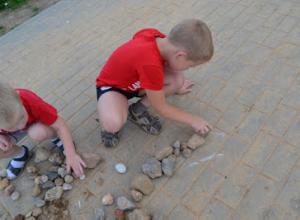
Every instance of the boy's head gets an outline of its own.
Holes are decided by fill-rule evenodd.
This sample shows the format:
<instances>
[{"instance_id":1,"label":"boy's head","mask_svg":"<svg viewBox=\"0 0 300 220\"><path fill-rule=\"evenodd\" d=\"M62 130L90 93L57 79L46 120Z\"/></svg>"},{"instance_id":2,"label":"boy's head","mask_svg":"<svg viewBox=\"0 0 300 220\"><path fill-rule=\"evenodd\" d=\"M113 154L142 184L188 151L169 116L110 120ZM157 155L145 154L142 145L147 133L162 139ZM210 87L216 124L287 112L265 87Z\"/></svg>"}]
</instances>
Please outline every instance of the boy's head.
<instances>
[{"instance_id":1,"label":"boy's head","mask_svg":"<svg viewBox=\"0 0 300 220\"><path fill-rule=\"evenodd\" d=\"M24 128L26 124L26 120L27 115L17 92L17 91L12 88L7 84L2 82L0 82L0 129L2 129L8 131L14 131L19 130Z\"/></svg>"},{"instance_id":2,"label":"boy's head","mask_svg":"<svg viewBox=\"0 0 300 220\"><path fill-rule=\"evenodd\" d=\"M172 69L184 70L197 65L202 64L210 60L213 55L214 50L212 36L211 32L206 24L200 20L196 19L189 19L181 22L172 28L167 38L170 43L176 48L173 53L173 56L170 56L168 61L169 65Z\"/></svg>"}]
</instances>

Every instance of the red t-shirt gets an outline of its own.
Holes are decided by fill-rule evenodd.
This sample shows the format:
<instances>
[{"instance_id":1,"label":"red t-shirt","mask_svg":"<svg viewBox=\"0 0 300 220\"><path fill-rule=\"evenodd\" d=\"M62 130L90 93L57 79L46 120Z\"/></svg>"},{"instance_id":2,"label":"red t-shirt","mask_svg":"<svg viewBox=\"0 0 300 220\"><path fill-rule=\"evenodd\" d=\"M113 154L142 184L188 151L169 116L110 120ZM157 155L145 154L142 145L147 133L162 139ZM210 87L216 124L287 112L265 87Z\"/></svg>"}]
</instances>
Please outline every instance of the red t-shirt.
<instances>
[{"instance_id":1,"label":"red t-shirt","mask_svg":"<svg viewBox=\"0 0 300 220\"><path fill-rule=\"evenodd\" d=\"M16 90L19 94L21 100L28 114L28 119L25 130L26 130L26 128L34 123L39 122L49 126L51 125L57 120L58 116L57 111L54 107L47 103L34 93L31 91L24 89L16 89ZM0 133L8 133L3 130L0 129Z\"/></svg>"},{"instance_id":2,"label":"red t-shirt","mask_svg":"<svg viewBox=\"0 0 300 220\"><path fill-rule=\"evenodd\" d=\"M141 89L159 90L163 89L164 75L163 69L164 65L164 61L161 56L155 39L158 37L163 38L167 36L155 29L143 29L136 33L133 38L115 50L109 58L100 73L96 81L96 87L105 86L110 86L122 89L128 92L135 92Z\"/></svg>"}]
</instances>

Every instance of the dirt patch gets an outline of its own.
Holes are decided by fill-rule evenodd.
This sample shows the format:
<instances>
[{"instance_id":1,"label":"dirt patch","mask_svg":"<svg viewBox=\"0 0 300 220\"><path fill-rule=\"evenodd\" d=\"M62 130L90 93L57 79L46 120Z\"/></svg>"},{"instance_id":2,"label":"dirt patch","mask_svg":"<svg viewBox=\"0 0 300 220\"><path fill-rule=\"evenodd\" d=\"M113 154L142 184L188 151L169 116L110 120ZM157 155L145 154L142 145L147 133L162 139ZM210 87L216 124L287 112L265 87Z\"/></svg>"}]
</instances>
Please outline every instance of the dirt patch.
<instances>
[{"instance_id":1,"label":"dirt patch","mask_svg":"<svg viewBox=\"0 0 300 220\"><path fill-rule=\"evenodd\" d=\"M26 4L17 9L1 11L0 14L0 36L4 34L17 26L32 17L36 15L43 10L52 5L60 1L61 0L31 0Z\"/></svg>"}]
</instances>

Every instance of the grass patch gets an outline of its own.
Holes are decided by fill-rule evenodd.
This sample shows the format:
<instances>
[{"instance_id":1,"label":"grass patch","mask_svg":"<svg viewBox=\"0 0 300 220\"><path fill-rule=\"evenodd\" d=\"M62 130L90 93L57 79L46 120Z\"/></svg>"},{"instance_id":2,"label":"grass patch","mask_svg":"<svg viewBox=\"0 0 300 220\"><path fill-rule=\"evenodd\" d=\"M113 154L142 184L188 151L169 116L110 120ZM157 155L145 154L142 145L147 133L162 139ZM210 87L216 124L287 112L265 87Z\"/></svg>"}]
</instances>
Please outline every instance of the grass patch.
<instances>
[{"instance_id":1,"label":"grass patch","mask_svg":"<svg viewBox=\"0 0 300 220\"><path fill-rule=\"evenodd\" d=\"M28 0L0 0L0 11L6 10L9 9L13 10L18 8L23 5L27 3Z\"/></svg>"}]
</instances>

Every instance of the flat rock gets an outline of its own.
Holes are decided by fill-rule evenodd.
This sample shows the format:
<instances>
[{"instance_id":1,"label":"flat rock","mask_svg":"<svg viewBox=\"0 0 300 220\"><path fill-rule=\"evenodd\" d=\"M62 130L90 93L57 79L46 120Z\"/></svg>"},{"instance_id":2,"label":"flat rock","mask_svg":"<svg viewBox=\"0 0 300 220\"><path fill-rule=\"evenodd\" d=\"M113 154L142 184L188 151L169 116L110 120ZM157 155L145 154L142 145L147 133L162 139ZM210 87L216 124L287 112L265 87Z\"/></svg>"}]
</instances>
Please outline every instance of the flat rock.
<instances>
[{"instance_id":1,"label":"flat rock","mask_svg":"<svg viewBox=\"0 0 300 220\"><path fill-rule=\"evenodd\" d=\"M34 162L37 163L45 161L49 158L50 154L50 151L42 147L38 147L35 153L35 157Z\"/></svg>"},{"instance_id":2,"label":"flat rock","mask_svg":"<svg viewBox=\"0 0 300 220\"><path fill-rule=\"evenodd\" d=\"M187 147L193 150L194 150L204 144L205 142L204 138L197 134L195 134L188 140L187 145Z\"/></svg>"},{"instance_id":3,"label":"flat rock","mask_svg":"<svg viewBox=\"0 0 300 220\"><path fill-rule=\"evenodd\" d=\"M54 182L50 181L46 181L48 182L43 183L41 186L42 189L49 189L54 187L55 186Z\"/></svg>"},{"instance_id":4,"label":"flat rock","mask_svg":"<svg viewBox=\"0 0 300 220\"><path fill-rule=\"evenodd\" d=\"M136 202L138 202L142 201L143 198L143 194L140 192L136 190L131 190L131 195L132 199Z\"/></svg>"},{"instance_id":5,"label":"flat rock","mask_svg":"<svg viewBox=\"0 0 300 220\"><path fill-rule=\"evenodd\" d=\"M48 178L48 180L53 181L58 177L58 173L53 171L50 171L46 173L46 174Z\"/></svg>"},{"instance_id":6,"label":"flat rock","mask_svg":"<svg viewBox=\"0 0 300 220\"><path fill-rule=\"evenodd\" d=\"M35 197L39 196L40 195L42 191L39 185L37 184L35 184L35 185L32 192L32 196Z\"/></svg>"},{"instance_id":7,"label":"flat rock","mask_svg":"<svg viewBox=\"0 0 300 220\"><path fill-rule=\"evenodd\" d=\"M128 220L151 220L151 216L145 211L142 209L135 209L135 210L129 213L128 212L127 219Z\"/></svg>"},{"instance_id":8,"label":"flat rock","mask_svg":"<svg viewBox=\"0 0 300 220\"><path fill-rule=\"evenodd\" d=\"M143 173L147 175L151 178L153 179L162 176L161 162L155 158L147 158L145 163L142 165L142 169Z\"/></svg>"},{"instance_id":9,"label":"flat rock","mask_svg":"<svg viewBox=\"0 0 300 220\"><path fill-rule=\"evenodd\" d=\"M72 185L67 183L64 183L63 186L62 186L64 191L68 191L72 189Z\"/></svg>"},{"instance_id":10,"label":"flat rock","mask_svg":"<svg viewBox=\"0 0 300 220\"><path fill-rule=\"evenodd\" d=\"M48 190L45 195L45 201L53 201L61 198L61 197L63 193L63 188L60 186L55 186L57 187L53 187L53 188Z\"/></svg>"},{"instance_id":11,"label":"flat rock","mask_svg":"<svg viewBox=\"0 0 300 220\"><path fill-rule=\"evenodd\" d=\"M119 209L126 211L131 210L135 208L135 204L126 198L127 197L122 196L120 197L118 197L117 200L117 205Z\"/></svg>"},{"instance_id":12,"label":"flat rock","mask_svg":"<svg viewBox=\"0 0 300 220\"><path fill-rule=\"evenodd\" d=\"M164 146L166 147L157 148L155 152L155 157L157 160L161 160L165 158L166 157L167 157L172 154L173 150L171 146Z\"/></svg>"},{"instance_id":13,"label":"flat rock","mask_svg":"<svg viewBox=\"0 0 300 220\"><path fill-rule=\"evenodd\" d=\"M33 200L33 204L37 207L41 208L42 207L46 204L45 200L42 199L37 197L38 198L34 198Z\"/></svg>"},{"instance_id":14,"label":"flat rock","mask_svg":"<svg viewBox=\"0 0 300 220\"><path fill-rule=\"evenodd\" d=\"M84 153L81 153L82 158L86 164L86 168L88 168L92 169L96 167L102 160L103 162L103 158L98 154L94 153L82 152Z\"/></svg>"},{"instance_id":15,"label":"flat rock","mask_svg":"<svg viewBox=\"0 0 300 220\"><path fill-rule=\"evenodd\" d=\"M154 189L154 185L149 177L143 174L138 174L138 175L134 177L131 183L131 188L141 192L145 195L148 195L152 193Z\"/></svg>"},{"instance_id":16,"label":"flat rock","mask_svg":"<svg viewBox=\"0 0 300 220\"><path fill-rule=\"evenodd\" d=\"M188 158L191 157L192 153L193 152L189 149L187 148L183 150L182 153L182 154L184 158Z\"/></svg>"},{"instance_id":17,"label":"flat rock","mask_svg":"<svg viewBox=\"0 0 300 220\"><path fill-rule=\"evenodd\" d=\"M166 176L170 176L169 177L173 175L176 161L176 156L172 155L171 155L167 158L163 159L162 164L162 168L163 172Z\"/></svg>"}]
</instances>

